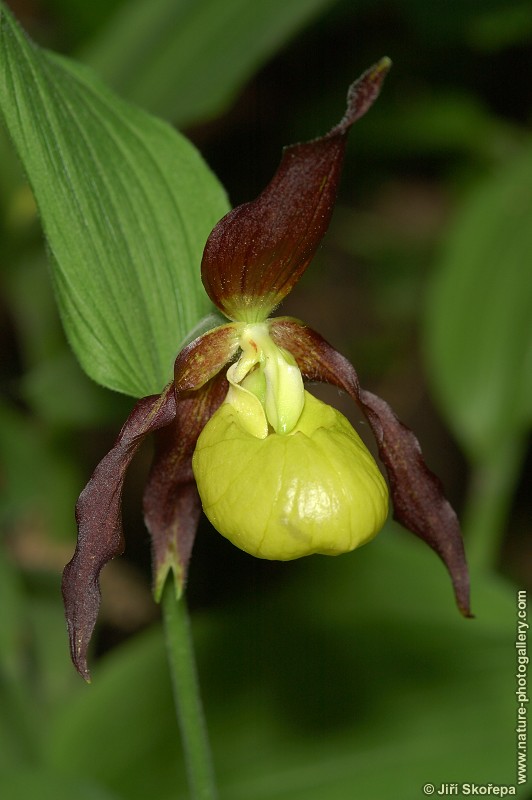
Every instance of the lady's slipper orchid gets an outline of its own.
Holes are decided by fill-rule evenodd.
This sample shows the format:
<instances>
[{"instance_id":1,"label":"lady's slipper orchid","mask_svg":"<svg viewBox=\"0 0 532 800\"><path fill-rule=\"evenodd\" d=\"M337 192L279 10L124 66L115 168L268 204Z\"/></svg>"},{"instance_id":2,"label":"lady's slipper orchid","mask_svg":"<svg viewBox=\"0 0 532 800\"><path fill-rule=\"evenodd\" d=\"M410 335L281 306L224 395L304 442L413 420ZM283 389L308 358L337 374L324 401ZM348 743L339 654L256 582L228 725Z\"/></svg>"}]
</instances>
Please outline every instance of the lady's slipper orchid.
<instances>
[{"instance_id":1,"label":"lady's slipper orchid","mask_svg":"<svg viewBox=\"0 0 532 800\"><path fill-rule=\"evenodd\" d=\"M350 87L346 115L328 134L316 140L287 148L271 182L256 200L234 209L217 224L206 242L202 263L202 281L212 302L230 321L199 336L178 353L173 380L161 394L138 401L110 452L100 462L77 503L78 540L76 552L64 571L63 588L73 661L80 673L88 680L87 651L99 608L99 573L106 562L122 552L121 497L125 472L143 438L155 431L155 456L144 494L145 521L152 539L156 598L160 596L170 570L182 591L202 504L213 525L236 545L258 557L287 560L314 552L332 554L347 552L371 539L385 523L388 504L388 491L376 463L343 415L305 392L303 380L327 382L347 392L366 415L388 474L395 518L431 546L448 566L460 612L469 616L469 581L458 520L438 481L425 465L417 439L398 419L385 401L360 387L354 367L318 334L293 318L268 318L306 270L328 226L337 190L348 131L375 101L391 62L384 58Z\"/></svg>"}]
</instances>

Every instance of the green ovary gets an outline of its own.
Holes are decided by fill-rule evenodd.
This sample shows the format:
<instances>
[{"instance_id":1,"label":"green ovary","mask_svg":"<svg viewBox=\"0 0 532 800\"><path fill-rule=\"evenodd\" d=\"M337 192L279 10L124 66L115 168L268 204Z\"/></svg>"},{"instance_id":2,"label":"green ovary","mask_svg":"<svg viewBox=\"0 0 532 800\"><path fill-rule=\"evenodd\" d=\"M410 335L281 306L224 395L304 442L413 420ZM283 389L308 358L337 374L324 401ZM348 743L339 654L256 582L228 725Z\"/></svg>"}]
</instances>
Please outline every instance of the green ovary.
<instances>
[{"instance_id":1,"label":"green ovary","mask_svg":"<svg viewBox=\"0 0 532 800\"><path fill-rule=\"evenodd\" d=\"M225 402L207 423L198 440L193 459L193 469L205 513L215 528L239 548L255 556L267 559L289 560L314 553L334 555L350 551L372 539L384 525L388 510L388 493L386 484L373 458L346 418L337 411L305 392L304 408L296 425L290 434L269 433L265 438L258 438L241 425L237 408Z\"/></svg>"}]
</instances>

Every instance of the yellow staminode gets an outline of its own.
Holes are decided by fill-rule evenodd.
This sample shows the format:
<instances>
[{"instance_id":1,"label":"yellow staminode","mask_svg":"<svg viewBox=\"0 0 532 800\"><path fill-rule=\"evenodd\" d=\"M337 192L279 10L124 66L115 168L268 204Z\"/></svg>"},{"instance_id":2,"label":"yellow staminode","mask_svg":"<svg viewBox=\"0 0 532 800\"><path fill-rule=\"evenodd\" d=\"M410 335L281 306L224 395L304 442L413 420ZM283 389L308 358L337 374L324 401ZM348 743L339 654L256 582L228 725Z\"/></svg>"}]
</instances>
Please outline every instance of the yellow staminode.
<instances>
[{"instance_id":1,"label":"yellow staminode","mask_svg":"<svg viewBox=\"0 0 532 800\"><path fill-rule=\"evenodd\" d=\"M295 426L289 434L275 433L270 426L267 436L254 435L252 425L231 402L224 403L206 425L199 438L193 460L193 469L205 513L215 528L238 547L251 554L266 559L289 560L313 553L335 555L352 550L373 538L383 526L388 512L388 493L386 484L373 458L346 418L336 410L305 392L303 409Z\"/></svg>"}]
</instances>

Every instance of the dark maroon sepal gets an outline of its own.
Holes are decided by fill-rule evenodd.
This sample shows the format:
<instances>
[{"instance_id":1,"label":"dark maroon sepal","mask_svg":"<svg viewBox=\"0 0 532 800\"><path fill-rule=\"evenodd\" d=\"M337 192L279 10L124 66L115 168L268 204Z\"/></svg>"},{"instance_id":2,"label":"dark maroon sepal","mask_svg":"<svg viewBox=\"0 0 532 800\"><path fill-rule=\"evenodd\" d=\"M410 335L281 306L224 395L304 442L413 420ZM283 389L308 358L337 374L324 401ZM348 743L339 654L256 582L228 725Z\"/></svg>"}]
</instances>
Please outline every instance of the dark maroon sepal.
<instances>
[{"instance_id":1,"label":"dark maroon sepal","mask_svg":"<svg viewBox=\"0 0 532 800\"><path fill-rule=\"evenodd\" d=\"M202 259L202 279L208 295L218 308L230 319L249 322L264 321L289 292L302 275L316 251L329 225L341 171L347 134L350 128L370 107L378 95L385 76L391 65L390 59L383 59L364 73L351 87L348 94L348 107L342 120L328 134L311 142L295 145L285 149L280 165L271 182L256 200L237 207L223 218L212 231L207 241Z\"/></svg>"},{"instance_id":2,"label":"dark maroon sepal","mask_svg":"<svg viewBox=\"0 0 532 800\"><path fill-rule=\"evenodd\" d=\"M151 536L155 599L160 600L168 574L173 573L179 595L184 590L189 561L201 511L201 503L192 472L192 457L198 436L206 423L222 402L227 392L228 386L224 375L220 374L196 392L178 396L175 419L169 427L157 432L155 456L145 489L143 502L145 522Z\"/></svg>"},{"instance_id":3,"label":"dark maroon sepal","mask_svg":"<svg viewBox=\"0 0 532 800\"><path fill-rule=\"evenodd\" d=\"M385 401L360 387L357 375L349 361L335 350L317 333L294 320L280 318L272 322L270 330L275 342L292 353L305 378L328 383L346 391L359 406L367 418L377 441L380 458L386 467L389 479L395 519L427 543L442 559L450 574L458 607L464 616L471 617L469 578L460 528L456 514L444 494L440 481L428 468L424 461L419 443L412 431L402 424Z\"/></svg>"},{"instance_id":4,"label":"dark maroon sepal","mask_svg":"<svg viewBox=\"0 0 532 800\"><path fill-rule=\"evenodd\" d=\"M76 508L76 518L78 525L78 539L74 556L64 570L62 584L72 660L78 671L86 681L91 680L87 664L87 652L99 609L100 601L99 574L104 565L110 560L123 552L123 543L121 513L122 488L126 471L136 451L147 434L168 425L173 421L176 411L174 388L171 383L161 395L146 397L138 402L124 425L113 447L96 468L89 482L80 496Z\"/></svg>"}]
</instances>

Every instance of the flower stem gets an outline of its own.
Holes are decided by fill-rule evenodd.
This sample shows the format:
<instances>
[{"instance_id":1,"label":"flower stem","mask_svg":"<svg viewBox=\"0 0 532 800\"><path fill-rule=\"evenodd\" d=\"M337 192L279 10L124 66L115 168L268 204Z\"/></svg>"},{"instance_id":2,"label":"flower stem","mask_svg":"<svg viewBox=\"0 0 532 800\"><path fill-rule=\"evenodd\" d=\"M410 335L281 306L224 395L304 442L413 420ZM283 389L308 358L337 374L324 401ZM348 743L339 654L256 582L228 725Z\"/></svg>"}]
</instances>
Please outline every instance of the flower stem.
<instances>
[{"instance_id":1,"label":"flower stem","mask_svg":"<svg viewBox=\"0 0 532 800\"><path fill-rule=\"evenodd\" d=\"M172 681L175 706L181 734L191 795L191 800L214 800L218 797L215 782L210 749L201 701L188 613L184 597L177 599L173 582L168 580L163 592L162 603L166 645Z\"/></svg>"},{"instance_id":2,"label":"flower stem","mask_svg":"<svg viewBox=\"0 0 532 800\"><path fill-rule=\"evenodd\" d=\"M494 569L497 565L506 520L509 513L517 479L525 451L525 442L521 436L507 439L503 447L498 448L491 458L478 463L473 470L464 517L464 529L466 536L466 549L471 567L480 571L488 571Z\"/></svg>"}]
</instances>

